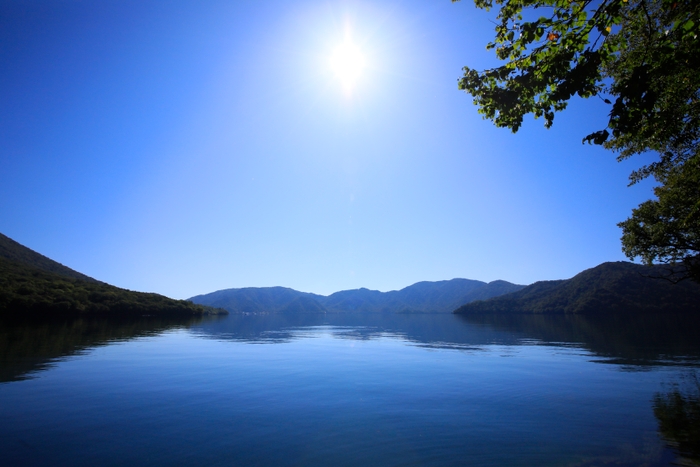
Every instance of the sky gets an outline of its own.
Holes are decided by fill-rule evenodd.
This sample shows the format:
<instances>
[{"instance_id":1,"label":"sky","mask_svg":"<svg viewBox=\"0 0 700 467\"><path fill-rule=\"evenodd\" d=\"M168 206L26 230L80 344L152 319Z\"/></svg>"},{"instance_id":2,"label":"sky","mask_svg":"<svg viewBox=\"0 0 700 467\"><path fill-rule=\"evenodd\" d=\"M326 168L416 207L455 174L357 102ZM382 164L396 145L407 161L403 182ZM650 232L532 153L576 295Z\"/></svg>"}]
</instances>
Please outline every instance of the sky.
<instances>
[{"instance_id":1,"label":"sky","mask_svg":"<svg viewBox=\"0 0 700 467\"><path fill-rule=\"evenodd\" d=\"M542 120L527 119L517 135L483 120L469 95L456 89L464 65L481 70L499 64L485 46L493 36L495 12L480 11L468 0L306 1L0 0L0 233L73 269L119 287L183 298L227 288L281 286L322 294L362 287L384 291L400 289L416 282L464 278L488 281L500 279L521 284L569 277L605 261L623 261L617 225L640 203L653 197L649 181L628 188L628 174L646 161L639 157L617 163L614 153L580 142L587 133L604 128L609 110L600 99L574 100L547 131ZM360 60L339 75L337 52L345 43Z\"/></svg>"}]
</instances>

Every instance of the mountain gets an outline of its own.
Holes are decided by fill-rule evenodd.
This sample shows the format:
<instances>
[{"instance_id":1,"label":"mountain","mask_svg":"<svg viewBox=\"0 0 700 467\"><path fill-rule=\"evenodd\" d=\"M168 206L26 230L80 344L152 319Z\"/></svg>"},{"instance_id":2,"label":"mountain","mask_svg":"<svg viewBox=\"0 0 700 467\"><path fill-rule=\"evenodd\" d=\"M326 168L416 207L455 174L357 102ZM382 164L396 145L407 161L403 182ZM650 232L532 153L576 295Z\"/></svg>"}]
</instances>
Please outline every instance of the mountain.
<instances>
[{"instance_id":1,"label":"mountain","mask_svg":"<svg viewBox=\"0 0 700 467\"><path fill-rule=\"evenodd\" d=\"M152 315L193 315L225 313L225 310L216 310L182 300L174 300L157 294L136 292L115 287L86 276L25 247L0 233L0 319L33 319L39 317L51 317L109 315L131 316Z\"/></svg>"},{"instance_id":2,"label":"mountain","mask_svg":"<svg viewBox=\"0 0 700 467\"><path fill-rule=\"evenodd\" d=\"M96 282L96 280L73 270L34 251L22 245L8 237L0 233L0 257L13 263L17 263L46 272L53 273L63 276L87 281Z\"/></svg>"},{"instance_id":3,"label":"mountain","mask_svg":"<svg viewBox=\"0 0 700 467\"><path fill-rule=\"evenodd\" d=\"M582 272L568 280L546 281L537 282L518 291L487 300L468 303L455 310L455 313L552 313L575 314L614 313L630 311L639 312L671 312L700 311L700 284L688 281L674 284L662 278L665 271L664 266L646 266L625 262L608 262Z\"/></svg>"},{"instance_id":4,"label":"mountain","mask_svg":"<svg viewBox=\"0 0 700 467\"><path fill-rule=\"evenodd\" d=\"M322 306L319 310L319 303L314 299L321 296L297 291L289 288L281 287L270 287L252 288L229 289L217 291L209 294L196 296L189 299L193 303L225 309L231 312L240 313L258 313L269 312L276 313L288 311L295 309L299 311L307 309L312 312L325 312Z\"/></svg>"},{"instance_id":5,"label":"mountain","mask_svg":"<svg viewBox=\"0 0 700 467\"><path fill-rule=\"evenodd\" d=\"M204 305L223 308L234 313L341 313L350 312L373 313L449 313L462 304L475 300L488 298L522 289L524 286L513 284L503 281L485 282L463 279L453 279L439 282L419 282L398 291L381 292L364 288L337 292L327 296L301 292L292 289L280 287L228 289L189 298L192 302Z\"/></svg>"}]
</instances>

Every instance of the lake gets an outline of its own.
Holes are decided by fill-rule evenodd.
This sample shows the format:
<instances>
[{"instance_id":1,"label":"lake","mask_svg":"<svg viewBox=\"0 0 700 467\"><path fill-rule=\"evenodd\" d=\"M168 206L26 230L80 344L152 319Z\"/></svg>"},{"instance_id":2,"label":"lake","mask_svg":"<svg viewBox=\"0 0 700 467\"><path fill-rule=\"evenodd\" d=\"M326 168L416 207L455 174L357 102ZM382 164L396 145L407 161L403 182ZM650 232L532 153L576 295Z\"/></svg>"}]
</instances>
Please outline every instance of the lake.
<instances>
[{"instance_id":1,"label":"lake","mask_svg":"<svg viewBox=\"0 0 700 467\"><path fill-rule=\"evenodd\" d=\"M0 325L0 461L2 465L70 466L121 465L293 466L548 466L661 466L700 463L698 442L700 334L699 322L681 316L601 317L406 315L275 315L269 314L180 321L145 317L138 320L83 320L32 325L17 323Z\"/></svg>"}]
</instances>

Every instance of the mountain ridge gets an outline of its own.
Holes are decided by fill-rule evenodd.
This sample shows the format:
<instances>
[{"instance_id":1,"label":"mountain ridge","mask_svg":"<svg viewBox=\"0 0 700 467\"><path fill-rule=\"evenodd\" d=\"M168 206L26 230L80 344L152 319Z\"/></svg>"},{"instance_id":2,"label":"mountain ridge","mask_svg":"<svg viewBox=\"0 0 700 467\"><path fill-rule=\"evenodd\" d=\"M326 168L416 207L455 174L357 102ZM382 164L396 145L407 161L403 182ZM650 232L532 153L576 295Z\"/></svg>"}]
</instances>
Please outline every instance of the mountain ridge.
<instances>
[{"instance_id":1,"label":"mountain ridge","mask_svg":"<svg viewBox=\"0 0 700 467\"><path fill-rule=\"evenodd\" d=\"M198 305L182 300L175 300L158 294L130 291L104 283L69 268L24 246L0 233L0 319L13 320L94 316L99 315L133 316L154 315L187 315L220 314L224 311Z\"/></svg>"},{"instance_id":2,"label":"mountain ridge","mask_svg":"<svg viewBox=\"0 0 700 467\"><path fill-rule=\"evenodd\" d=\"M0 233L0 257L12 262L18 263L33 267L47 272L54 273L67 277L95 282L100 282L93 278L78 272L39 253L31 249Z\"/></svg>"},{"instance_id":3,"label":"mountain ridge","mask_svg":"<svg viewBox=\"0 0 700 467\"><path fill-rule=\"evenodd\" d=\"M634 312L653 312L700 311L700 285L686 280L676 285L662 278L667 274L667 266L648 266L619 261L621 262L607 262L581 272L570 279L536 282L518 291L486 300L475 301L465 304L454 311L456 313L476 314L481 313L535 313L548 314L552 313L577 314Z\"/></svg>"},{"instance_id":4,"label":"mountain ridge","mask_svg":"<svg viewBox=\"0 0 700 467\"><path fill-rule=\"evenodd\" d=\"M331 313L449 313L459 306L472 300L491 297L518 290L525 286L502 281L494 281L490 283L474 280L457 278L449 280L431 282L423 281L410 285L400 290L384 292L363 288L339 291L327 296L299 291L282 287L253 287L225 289L188 298L193 302L203 305L221 307L232 313L280 313L284 312Z\"/></svg>"},{"instance_id":5,"label":"mountain ridge","mask_svg":"<svg viewBox=\"0 0 700 467\"><path fill-rule=\"evenodd\" d=\"M661 279L669 271L663 266L646 266L625 262L608 262L586 270L569 279L538 282L525 286L499 280L488 282L458 278L440 281L421 281L399 290L384 292L364 288L340 291L326 296L280 287L225 289L192 297L188 300L175 300L159 295L120 289L75 271L0 234L0 318L21 314L54 316L116 313L122 315L164 314L269 313L301 314L306 313L493 313L588 314L592 313L692 311L700 311L700 285L687 281L675 285Z\"/></svg>"}]
</instances>

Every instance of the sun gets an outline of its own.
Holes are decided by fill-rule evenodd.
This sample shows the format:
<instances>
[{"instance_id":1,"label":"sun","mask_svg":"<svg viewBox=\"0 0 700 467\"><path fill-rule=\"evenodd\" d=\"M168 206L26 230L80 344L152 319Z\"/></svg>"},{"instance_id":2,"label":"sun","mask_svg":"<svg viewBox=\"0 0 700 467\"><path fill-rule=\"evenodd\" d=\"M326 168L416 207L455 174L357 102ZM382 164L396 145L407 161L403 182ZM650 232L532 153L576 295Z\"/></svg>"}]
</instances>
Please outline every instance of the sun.
<instances>
[{"instance_id":1,"label":"sun","mask_svg":"<svg viewBox=\"0 0 700 467\"><path fill-rule=\"evenodd\" d=\"M335 48L331 56L330 61L331 67L340 81L343 87L346 92L351 92L360 76L365 66L365 59L359 48L350 41L350 39L347 39Z\"/></svg>"}]
</instances>

